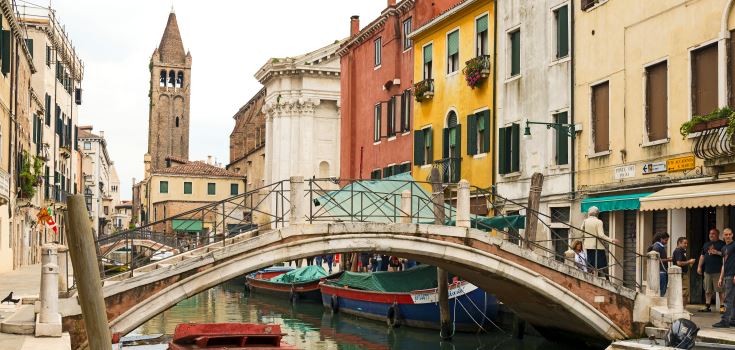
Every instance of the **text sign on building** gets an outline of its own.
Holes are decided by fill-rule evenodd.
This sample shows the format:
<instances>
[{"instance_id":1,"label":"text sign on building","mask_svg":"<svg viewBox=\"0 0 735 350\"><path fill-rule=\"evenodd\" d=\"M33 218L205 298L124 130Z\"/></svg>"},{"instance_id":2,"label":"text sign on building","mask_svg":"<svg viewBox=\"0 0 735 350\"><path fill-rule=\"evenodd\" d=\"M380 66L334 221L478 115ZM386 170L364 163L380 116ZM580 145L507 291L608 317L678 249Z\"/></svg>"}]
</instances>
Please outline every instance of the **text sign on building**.
<instances>
[{"instance_id":1,"label":"text sign on building","mask_svg":"<svg viewBox=\"0 0 735 350\"><path fill-rule=\"evenodd\" d=\"M648 163L643 165L642 169L642 173L645 174L649 174L662 172L666 172L667 170L667 166L666 162L657 162L653 163Z\"/></svg>"},{"instance_id":2,"label":"text sign on building","mask_svg":"<svg viewBox=\"0 0 735 350\"><path fill-rule=\"evenodd\" d=\"M635 177L635 165L627 165L629 166L616 167L614 170L614 179L617 180L628 178Z\"/></svg>"},{"instance_id":3,"label":"text sign on building","mask_svg":"<svg viewBox=\"0 0 735 350\"><path fill-rule=\"evenodd\" d=\"M667 160L667 168L668 172L673 172L690 170L695 168L695 156L686 156L682 157L674 158Z\"/></svg>"}]
</instances>

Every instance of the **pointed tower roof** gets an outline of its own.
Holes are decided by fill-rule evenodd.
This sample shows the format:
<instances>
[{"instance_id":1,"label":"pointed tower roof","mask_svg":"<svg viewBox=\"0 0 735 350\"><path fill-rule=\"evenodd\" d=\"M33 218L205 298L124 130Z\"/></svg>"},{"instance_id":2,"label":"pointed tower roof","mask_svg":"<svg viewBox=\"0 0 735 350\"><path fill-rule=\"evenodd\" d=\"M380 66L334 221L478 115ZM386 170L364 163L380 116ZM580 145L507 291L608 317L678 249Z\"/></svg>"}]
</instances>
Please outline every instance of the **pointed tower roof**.
<instances>
[{"instance_id":1,"label":"pointed tower roof","mask_svg":"<svg viewBox=\"0 0 735 350\"><path fill-rule=\"evenodd\" d=\"M180 34L175 14L172 10L168 18L167 24L160 42L158 49L161 61L165 63L184 63L186 59L186 55Z\"/></svg>"}]
</instances>

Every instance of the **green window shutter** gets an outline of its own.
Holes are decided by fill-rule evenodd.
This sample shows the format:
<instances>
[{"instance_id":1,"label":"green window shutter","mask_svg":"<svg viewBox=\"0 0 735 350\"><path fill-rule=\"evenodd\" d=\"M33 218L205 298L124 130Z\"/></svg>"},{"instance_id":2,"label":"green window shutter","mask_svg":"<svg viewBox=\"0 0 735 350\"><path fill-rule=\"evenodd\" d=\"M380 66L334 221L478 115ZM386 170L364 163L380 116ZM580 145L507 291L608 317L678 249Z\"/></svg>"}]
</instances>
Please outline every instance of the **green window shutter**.
<instances>
[{"instance_id":1,"label":"green window shutter","mask_svg":"<svg viewBox=\"0 0 735 350\"><path fill-rule=\"evenodd\" d=\"M482 112L479 118L481 121L483 131L484 129L483 138L484 138L483 143L483 148L481 151L484 153L490 151L490 136L491 132L490 125L490 112L491 111L487 110Z\"/></svg>"},{"instance_id":2,"label":"green window shutter","mask_svg":"<svg viewBox=\"0 0 735 350\"><path fill-rule=\"evenodd\" d=\"M425 163L428 164L432 164L434 160L433 158L434 154L433 149L433 131L431 127L429 128L424 129L425 141L426 146L428 149L428 156Z\"/></svg>"},{"instance_id":3,"label":"green window shutter","mask_svg":"<svg viewBox=\"0 0 735 350\"><path fill-rule=\"evenodd\" d=\"M519 75L520 71L520 29L510 34L511 50L511 76Z\"/></svg>"},{"instance_id":4,"label":"green window shutter","mask_svg":"<svg viewBox=\"0 0 735 350\"><path fill-rule=\"evenodd\" d=\"M428 44L430 45L426 45L423 49L423 52L424 64L431 62L432 62L432 56L433 52L432 48L433 46L432 44Z\"/></svg>"},{"instance_id":5,"label":"green window shutter","mask_svg":"<svg viewBox=\"0 0 735 350\"><path fill-rule=\"evenodd\" d=\"M424 151L425 147L424 142L424 134L422 130L415 130L414 135L414 165L420 166L424 164Z\"/></svg>"},{"instance_id":6,"label":"green window shutter","mask_svg":"<svg viewBox=\"0 0 735 350\"><path fill-rule=\"evenodd\" d=\"M392 170L392 166L388 166L383 169L383 177L385 178L389 177L393 175Z\"/></svg>"},{"instance_id":7,"label":"green window shutter","mask_svg":"<svg viewBox=\"0 0 735 350\"><path fill-rule=\"evenodd\" d=\"M449 156L449 149L451 140L450 139L450 130L452 130L448 128L444 128L443 130L442 128L442 158L448 158Z\"/></svg>"},{"instance_id":8,"label":"green window shutter","mask_svg":"<svg viewBox=\"0 0 735 350\"><path fill-rule=\"evenodd\" d=\"M569 139L568 134L568 127L560 127L556 134L556 161L557 165L564 165L568 164L568 143ZM556 114L555 118L557 123L566 124L568 119L567 116L567 112Z\"/></svg>"},{"instance_id":9,"label":"green window shutter","mask_svg":"<svg viewBox=\"0 0 735 350\"><path fill-rule=\"evenodd\" d=\"M448 41L447 46L447 52L449 56L451 56L458 53L459 49L459 32L458 30L449 34L447 40Z\"/></svg>"},{"instance_id":10,"label":"green window shutter","mask_svg":"<svg viewBox=\"0 0 735 350\"><path fill-rule=\"evenodd\" d=\"M557 58L566 57L568 54L569 45L568 38L568 6L563 6L556 11L557 23Z\"/></svg>"},{"instance_id":11,"label":"green window shutter","mask_svg":"<svg viewBox=\"0 0 735 350\"><path fill-rule=\"evenodd\" d=\"M477 19L476 22L476 32L479 33L483 32L488 30L488 17L487 15L483 15L483 16Z\"/></svg>"},{"instance_id":12,"label":"green window shutter","mask_svg":"<svg viewBox=\"0 0 735 350\"><path fill-rule=\"evenodd\" d=\"M25 39L25 42L28 50L31 56L32 59L34 55L33 50L33 39Z\"/></svg>"},{"instance_id":13,"label":"green window shutter","mask_svg":"<svg viewBox=\"0 0 735 350\"><path fill-rule=\"evenodd\" d=\"M461 124L457 124L452 130L452 134L450 134L450 139L453 136L454 141L451 143L456 147L454 159L455 158L461 158L461 143L462 145L461 138Z\"/></svg>"},{"instance_id":14,"label":"green window shutter","mask_svg":"<svg viewBox=\"0 0 735 350\"><path fill-rule=\"evenodd\" d=\"M473 155L477 154L477 134L478 130L477 126L477 122L479 118L475 115L467 115L467 122L468 126L467 131L467 155Z\"/></svg>"},{"instance_id":15,"label":"green window shutter","mask_svg":"<svg viewBox=\"0 0 735 350\"><path fill-rule=\"evenodd\" d=\"M184 182L184 194L192 194L192 182Z\"/></svg>"},{"instance_id":16,"label":"green window shutter","mask_svg":"<svg viewBox=\"0 0 735 350\"><path fill-rule=\"evenodd\" d=\"M160 181L160 187L159 189L160 193L164 194L168 193L168 182L166 181Z\"/></svg>"},{"instance_id":17,"label":"green window shutter","mask_svg":"<svg viewBox=\"0 0 735 350\"><path fill-rule=\"evenodd\" d=\"M519 140L520 132L519 134L520 124L512 124L511 149L511 167L510 171L515 172L520 170L520 163Z\"/></svg>"},{"instance_id":18,"label":"green window shutter","mask_svg":"<svg viewBox=\"0 0 735 350\"><path fill-rule=\"evenodd\" d=\"M499 128L498 156L498 170L500 174L504 174L509 173L508 165L509 153L509 143L507 139L507 132L508 128Z\"/></svg>"},{"instance_id":19,"label":"green window shutter","mask_svg":"<svg viewBox=\"0 0 735 350\"><path fill-rule=\"evenodd\" d=\"M0 59L2 60L1 64L1 68L2 74L7 75L10 71L10 59L11 37L11 32L8 30L3 30L0 39L0 48L1 52Z\"/></svg>"},{"instance_id":20,"label":"green window shutter","mask_svg":"<svg viewBox=\"0 0 735 350\"><path fill-rule=\"evenodd\" d=\"M373 180L377 180L381 179L381 170L379 169L372 171L370 177Z\"/></svg>"},{"instance_id":21,"label":"green window shutter","mask_svg":"<svg viewBox=\"0 0 735 350\"><path fill-rule=\"evenodd\" d=\"M216 193L216 184L214 183L208 183L208 195L215 195Z\"/></svg>"},{"instance_id":22,"label":"green window shutter","mask_svg":"<svg viewBox=\"0 0 735 350\"><path fill-rule=\"evenodd\" d=\"M235 183L236 184L231 184L231 189L230 193L233 197L234 196L239 194L239 185Z\"/></svg>"}]
</instances>

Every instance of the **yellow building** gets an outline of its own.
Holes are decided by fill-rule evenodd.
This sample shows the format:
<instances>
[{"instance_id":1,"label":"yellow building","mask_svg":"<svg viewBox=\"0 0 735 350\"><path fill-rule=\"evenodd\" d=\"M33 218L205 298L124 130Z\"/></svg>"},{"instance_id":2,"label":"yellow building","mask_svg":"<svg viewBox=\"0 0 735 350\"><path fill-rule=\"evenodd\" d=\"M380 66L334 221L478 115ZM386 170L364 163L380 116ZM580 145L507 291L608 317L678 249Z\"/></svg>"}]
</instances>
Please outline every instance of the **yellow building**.
<instances>
[{"instance_id":1,"label":"yellow building","mask_svg":"<svg viewBox=\"0 0 735 350\"><path fill-rule=\"evenodd\" d=\"M419 180L426 180L433 166L441 170L444 183L455 183L462 179L468 180L472 185L485 188L492 185L493 163L493 91L494 7L494 1L468 0L441 14L415 30L411 35L416 53L414 57L414 94L415 98L414 143L414 159L413 176Z\"/></svg>"},{"instance_id":2,"label":"yellow building","mask_svg":"<svg viewBox=\"0 0 735 350\"><path fill-rule=\"evenodd\" d=\"M647 1L629 0L601 1L583 0L574 12L574 85L574 121L583 125L576 143L577 190L583 196L582 211L593 204L605 210L602 218L607 229L623 246L614 253L624 266L613 268L613 273L630 283L641 280L640 271L633 262L636 253L644 254L655 232L669 232L669 254L674 249L678 237L688 237L691 256L698 256L710 228L724 229L735 222L735 173L735 149L732 138L726 139L722 127L680 135L680 127L694 116L708 114L718 107L727 105L733 97L732 64L735 47L732 42L735 19L725 0L677 1ZM690 303L704 302L699 280L692 278ZM708 148L708 141L722 141L722 147Z\"/></svg>"}]
</instances>

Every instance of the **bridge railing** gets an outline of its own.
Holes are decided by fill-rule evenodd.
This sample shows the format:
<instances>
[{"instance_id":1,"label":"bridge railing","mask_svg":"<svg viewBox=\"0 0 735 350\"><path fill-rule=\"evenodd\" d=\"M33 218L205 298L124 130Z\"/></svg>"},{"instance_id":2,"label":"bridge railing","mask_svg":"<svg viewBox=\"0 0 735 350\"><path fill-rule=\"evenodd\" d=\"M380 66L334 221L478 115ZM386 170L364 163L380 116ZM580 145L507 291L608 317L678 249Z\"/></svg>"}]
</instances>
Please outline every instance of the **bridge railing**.
<instances>
[{"instance_id":1,"label":"bridge railing","mask_svg":"<svg viewBox=\"0 0 735 350\"><path fill-rule=\"evenodd\" d=\"M229 198L193 208L169 217L166 216L166 208L162 205L153 207L154 221L135 228L98 238L97 243L100 272L103 276L124 273L131 275L134 269L164 259L175 256L200 247L217 243L227 244L227 239L244 233L253 233L257 231L284 227L287 223L290 212L289 181L281 181L276 183L257 188ZM141 241L150 241L142 246ZM161 215L164 219L154 220Z\"/></svg>"}]
</instances>

